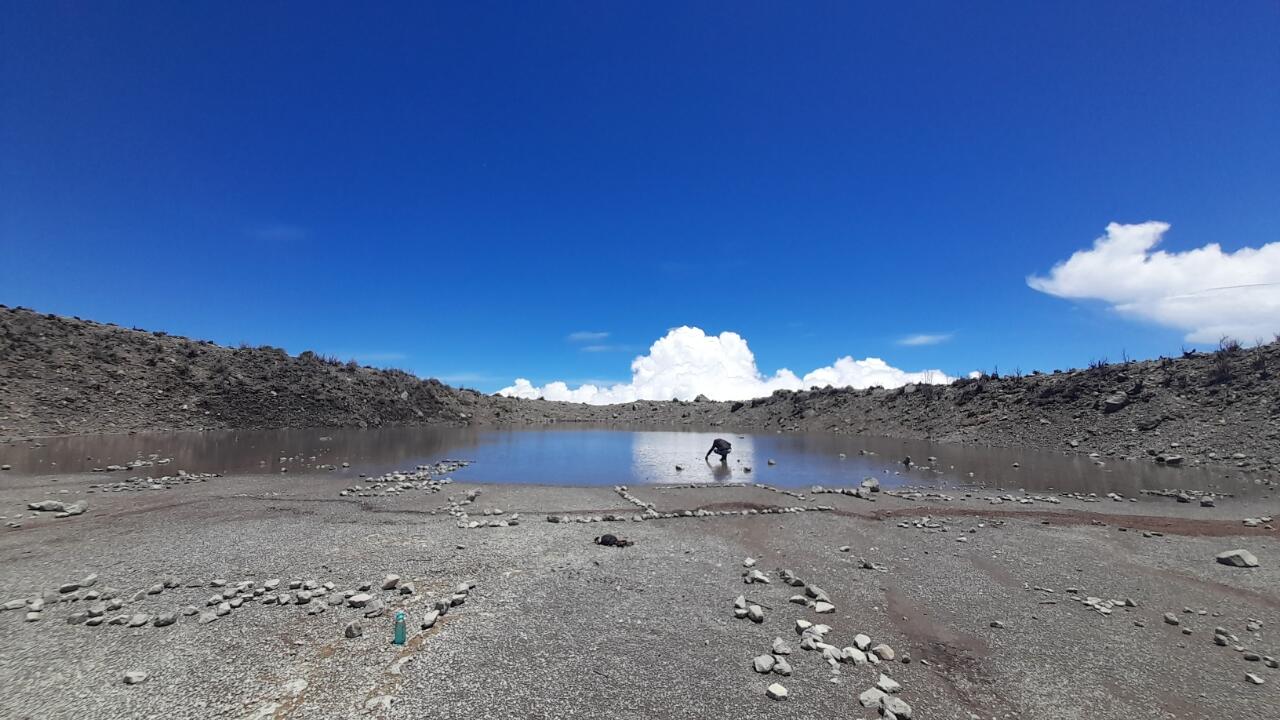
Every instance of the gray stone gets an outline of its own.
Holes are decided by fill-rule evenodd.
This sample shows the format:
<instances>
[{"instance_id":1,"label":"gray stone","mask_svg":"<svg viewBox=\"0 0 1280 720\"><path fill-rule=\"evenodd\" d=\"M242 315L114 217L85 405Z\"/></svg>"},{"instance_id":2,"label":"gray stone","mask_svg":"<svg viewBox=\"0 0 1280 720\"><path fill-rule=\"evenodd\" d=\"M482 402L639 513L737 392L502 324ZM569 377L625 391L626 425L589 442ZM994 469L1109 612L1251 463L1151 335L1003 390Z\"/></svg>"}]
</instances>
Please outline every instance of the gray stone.
<instances>
[{"instance_id":1,"label":"gray stone","mask_svg":"<svg viewBox=\"0 0 1280 720\"><path fill-rule=\"evenodd\" d=\"M792 648L780 638L776 637L775 638L772 643L771 652L776 655L790 655L792 652Z\"/></svg>"},{"instance_id":2,"label":"gray stone","mask_svg":"<svg viewBox=\"0 0 1280 720\"><path fill-rule=\"evenodd\" d=\"M344 636L347 638L353 638L360 637L363 633L363 628L359 622L353 621L348 624L344 629Z\"/></svg>"},{"instance_id":3,"label":"gray stone","mask_svg":"<svg viewBox=\"0 0 1280 720\"><path fill-rule=\"evenodd\" d=\"M1109 413L1115 412L1127 406L1129 402L1129 398L1127 394L1123 393L1116 393L1106 398L1103 402L1103 408L1104 412Z\"/></svg>"},{"instance_id":4,"label":"gray stone","mask_svg":"<svg viewBox=\"0 0 1280 720\"><path fill-rule=\"evenodd\" d=\"M754 671L758 673L766 674L772 672L774 666L776 661L773 655L769 654L762 654L754 658L752 662Z\"/></svg>"},{"instance_id":5,"label":"gray stone","mask_svg":"<svg viewBox=\"0 0 1280 720\"><path fill-rule=\"evenodd\" d=\"M372 596L366 593L359 593L348 598L347 602L350 607L357 608L366 606L373 599Z\"/></svg>"},{"instance_id":6,"label":"gray stone","mask_svg":"<svg viewBox=\"0 0 1280 720\"><path fill-rule=\"evenodd\" d=\"M381 589L385 591L395 589L398 585L400 581L400 576L395 574L388 574L382 582Z\"/></svg>"},{"instance_id":7,"label":"gray stone","mask_svg":"<svg viewBox=\"0 0 1280 720\"><path fill-rule=\"evenodd\" d=\"M153 624L157 627L162 627L174 624L177 621L178 617L177 613L171 612L167 612L157 615Z\"/></svg>"},{"instance_id":8,"label":"gray stone","mask_svg":"<svg viewBox=\"0 0 1280 720\"><path fill-rule=\"evenodd\" d=\"M421 623L421 629L431 629L437 621L440 615L439 610L432 610L425 615Z\"/></svg>"},{"instance_id":9,"label":"gray stone","mask_svg":"<svg viewBox=\"0 0 1280 720\"><path fill-rule=\"evenodd\" d=\"M1216 557L1217 562L1226 565L1237 567L1258 567L1259 564L1257 558L1249 551L1242 549L1236 549L1219 553Z\"/></svg>"},{"instance_id":10,"label":"gray stone","mask_svg":"<svg viewBox=\"0 0 1280 720\"><path fill-rule=\"evenodd\" d=\"M904 720L910 720L912 717L912 709L908 704L899 698L890 696L885 698L882 702L882 707L885 712L894 718L898 718Z\"/></svg>"},{"instance_id":11,"label":"gray stone","mask_svg":"<svg viewBox=\"0 0 1280 720\"><path fill-rule=\"evenodd\" d=\"M879 707L884 699L887 697L887 694L877 688L873 688L865 691L859 695L859 701L865 708Z\"/></svg>"},{"instance_id":12,"label":"gray stone","mask_svg":"<svg viewBox=\"0 0 1280 720\"><path fill-rule=\"evenodd\" d=\"M123 680L124 683L130 685L135 685L146 681L149 676L148 673L141 671L128 671L124 673Z\"/></svg>"},{"instance_id":13,"label":"gray stone","mask_svg":"<svg viewBox=\"0 0 1280 720\"><path fill-rule=\"evenodd\" d=\"M891 678L881 672L878 681L877 679L876 687L883 692L889 694L893 694L899 692L901 689L901 685Z\"/></svg>"},{"instance_id":14,"label":"gray stone","mask_svg":"<svg viewBox=\"0 0 1280 720\"><path fill-rule=\"evenodd\" d=\"M771 699L780 701L788 699L788 691L784 686L779 683L772 683L766 690L766 695Z\"/></svg>"}]
</instances>

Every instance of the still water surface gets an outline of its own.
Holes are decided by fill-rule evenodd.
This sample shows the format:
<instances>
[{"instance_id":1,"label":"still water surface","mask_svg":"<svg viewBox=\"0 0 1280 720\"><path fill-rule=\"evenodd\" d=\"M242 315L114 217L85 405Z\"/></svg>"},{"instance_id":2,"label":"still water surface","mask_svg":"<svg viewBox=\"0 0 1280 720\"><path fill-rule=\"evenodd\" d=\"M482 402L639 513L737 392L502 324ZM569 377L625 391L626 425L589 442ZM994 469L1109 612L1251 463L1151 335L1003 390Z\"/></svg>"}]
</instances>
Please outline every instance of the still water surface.
<instances>
[{"instance_id":1,"label":"still water surface","mask_svg":"<svg viewBox=\"0 0 1280 720\"><path fill-rule=\"evenodd\" d=\"M606 428L519 429L411 427L371 429L307 429L81 436L43 439L44 447L21 444L0 446L0 463L10 464L17 475L82 472L153 455L173 459L167 464L133 469L108 476L154 476L187 472L250 473L308 472L323 464L339 466L334 472L357 480L359 473L373 475L448 458L472 460L475 464L454 474L465 481L569 485L660 484L699 482L760 482L789 487L852 486L866 477L877 477L884 486L984 487L1010 490L1138 493L1141 489L1205 489L1242 494L1253 486L1224 469L1168 468L1147 462L1108 461L1101 467L1086 456L818 433L740 435L721 431L637 431ZM703 460L713 438L729 439L734 447L727 464ZM909 455L920 468L905 469L902 460Z\"/></svg>"}]
</instances>

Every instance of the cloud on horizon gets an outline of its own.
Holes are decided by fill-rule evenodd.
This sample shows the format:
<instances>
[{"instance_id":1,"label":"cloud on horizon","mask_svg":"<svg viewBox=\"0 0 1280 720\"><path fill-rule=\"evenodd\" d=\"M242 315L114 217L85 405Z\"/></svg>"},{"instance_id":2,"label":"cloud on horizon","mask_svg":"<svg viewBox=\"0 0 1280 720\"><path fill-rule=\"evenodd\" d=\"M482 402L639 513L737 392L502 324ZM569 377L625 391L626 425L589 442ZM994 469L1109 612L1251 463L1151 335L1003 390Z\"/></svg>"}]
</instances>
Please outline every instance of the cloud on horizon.
<instances>
[{"instance_id":1,"label":"cloud on horizon","mask_svg":"<svg viewBox=\"0 0 1280 720\"><path fill-rule=\"evenodd\" d=\"M550 382L540 387L523 378L517 378L513 384L498 391L500 395L597 404L610 404L644 400L693 399L701 393L714 400L742 400L769 395L777 389L799 390L827 386L864 388L874 386L895 387L911 383L948 383L955 379L938 370L908 372L892 367L879 358L854 359L850 356L839 358L831 365L813 370L801 377L784 367L768 377L762 374L745 339L732 331L710 336L699 328L684 326L671 330L651 346L648 354L636 357L631 363L632 377L630 382L608 385L584 384L572 389L563 381Z\"/></svg>"},{"instance_id":2,"label":"cloud on horizon","mask_svg":"<svg viewBox=\"0 0 1280 720\"><path fill-rule=\"evenodd\" d=\"M1104 301L1122 315L1184 331L1187 342L1213 343L1225 336L1246 342L1280 333L1280 241L1224 254L1217 242L1183 252L1167 252L1154 250L1171 226L1163 222L1123 224L1109 223L1105 235L1096 239L1091 249L1078 251L1065 261L1056 264L1046 277L1028 276L1027 283L1033 289L1062 298Z\"/></svg>"},{"instance_id":3,"label":"cloud on horizon","mask_svg":"<svg viewBox=\"0 0 1280 720\"><path fill-rule=\"evenodd\" d=\"M940 344L949 341L954 337L954 333L927 334L923 333L906 336L898 340L897 344L904 346L924 346Z\"/></svg>"}]
</instances>

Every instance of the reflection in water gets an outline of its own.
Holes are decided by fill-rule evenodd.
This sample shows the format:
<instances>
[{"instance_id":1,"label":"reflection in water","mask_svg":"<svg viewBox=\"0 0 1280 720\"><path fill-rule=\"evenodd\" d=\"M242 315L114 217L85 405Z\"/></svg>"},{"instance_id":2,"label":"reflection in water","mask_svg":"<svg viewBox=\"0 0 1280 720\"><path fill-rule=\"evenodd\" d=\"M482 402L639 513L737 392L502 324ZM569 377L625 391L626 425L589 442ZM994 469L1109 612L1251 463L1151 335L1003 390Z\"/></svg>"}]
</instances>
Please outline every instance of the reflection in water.
<instances>
[{"instance_id":1,"label":"reflection in water","mask_svg":"<svg viewBox=\"0 0 1280 720\"><path fill-rule=\"evenodd\" d=\"M751 474L744 471L744 467L755 469L754 441L752 437L710 432L627 432L631 437L631 470L632 482L669 484L684 483L743 483L751 481ZM715 453L706 459L707 450L715 438L724 438L732 444L732 450L724 464ZM676 465L683 467L682 471L676 471Z\"/></svg>"},{"instance_id":2,"label":"reflection in water","mask_svg":"<svg viewBox=\"0 0 1280 720\"><path fill-rule=\"evenodd\" d=\"M372 475L450 458L475 460L475 465L458 473L459 479L494 482L587 485L662 483L764 483L790 487L855 485L867 476L879 478L883 486L979 486L1010 491L1118 492L1131 497L1146 489L1184 488L1243 494L1260 489L1232 469L1170 468L1150 463L1109 462L1101 467L1086 456L816 433L739 435L724 431L631 431L577 427L570 429L502 429L415 427L408 428L230 431L62 437L45 440L45 448L22 444L0 445L0 463L13 465L12 471L0 475L0 481L22 474L76 473L153 455L173 459L169 464L127 471L126 475L151 476L187 472L252 473L306 472L323 465L339 467L332 472L355 479L360 472ZM734 445L727 464L703 458L715 437L724 437ZM909 454L919 465L906 471L900 461Z\"/></svg>"}]
</instances>

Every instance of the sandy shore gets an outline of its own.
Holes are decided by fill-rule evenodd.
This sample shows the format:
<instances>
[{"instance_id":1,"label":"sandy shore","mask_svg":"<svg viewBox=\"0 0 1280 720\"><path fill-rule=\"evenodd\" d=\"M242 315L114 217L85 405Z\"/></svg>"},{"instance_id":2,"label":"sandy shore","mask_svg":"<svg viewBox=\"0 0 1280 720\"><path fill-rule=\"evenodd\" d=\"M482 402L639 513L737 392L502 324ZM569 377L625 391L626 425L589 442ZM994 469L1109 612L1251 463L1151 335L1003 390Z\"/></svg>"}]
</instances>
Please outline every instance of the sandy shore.
<instances>
[{"instance_id":1,"label":"sandy shore","mask_svg":"<svg viewBox=\"0 0 1280 720\"><path fill-rule=\"evenodd\" d=\"M991 493L910 500L880 494L874 502L830 494L798 498L754 488L629 488L633 495L663 511L832 506L834 511L676 518L638 522L550 524L545 517L637 513L614 489L455 484L388 497L338 497L347 480L321 475L221 477L164 491L86 494L102 475L4 477L0 513L23 526L0 533L0 601L118 589L126 604L104 616L179 613L170 627L67 624L95 601L50 602L36 621L25 621L26 608L0 612L6 643L0 655L0 716L8 718L345 718L364 715L389 718L610 718L877 717L857 700L884 672L898 682L915 718L1196 718L1280 716L1280 673L1248 653L1280 658L1280 554L1272 529L1243 527L1242 518L1280 514L1280 502L1220 500L1213 509L1156 498L1119 502L990 502ZM860 632L895 649L895 660L881 665L827 664L820 652L800 650L797 619L828 624L827 641L842 649ZM181 613L188 604L206 612L214 579L261 584L274 577L296 602L267 605L259 595L211 623ZM320 597L298 606L291 579L334 583L334 594L369 582L388 610L379 618ZM467 509L475 519L488 507L521 515L515 527L459 529L446 502L478 487L483 491ZM798 591L778 579L782 567L829 593L836 612L822 615L787 600ZM791 677L756 674L751 663L777 636L793 647ZM88 500L89 512L69 519L31 518L25 503L46 499ZM419 627L430 606L467 580L477 586L428 631ZM1253 551L1262 566L1245 570L1216 563L1215 554L1235 547ZM733 617L733 600L741 593L765 611L761 625ZM1070 598L1074 594L1135 602L1104 615ZM394 610L406 610L411 638L405 647L391 644ZM417 586L412 596L377 589L389 572ZM633 539L633 548L601 548L590 541L605 531ZM750 555L772 584L743 584L743 560ZM60 594L58 586L97 573L93 587ZM768 700L765 687L778 681L790 691L787 701ZM179 586L130 600L171 575ZM1237 637L1225 647L1214 643L1215 626ZM140 685L123 683L127 670L148 673ZM362 623L362 637L343 637L352 620ZM925 515L943 527L916 527ZM864 559L887 571L860 568Z\"/></svg>"}]
</instances>

